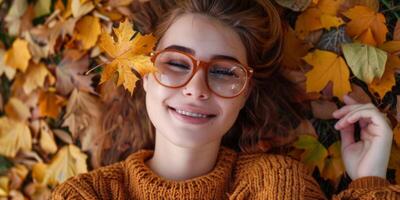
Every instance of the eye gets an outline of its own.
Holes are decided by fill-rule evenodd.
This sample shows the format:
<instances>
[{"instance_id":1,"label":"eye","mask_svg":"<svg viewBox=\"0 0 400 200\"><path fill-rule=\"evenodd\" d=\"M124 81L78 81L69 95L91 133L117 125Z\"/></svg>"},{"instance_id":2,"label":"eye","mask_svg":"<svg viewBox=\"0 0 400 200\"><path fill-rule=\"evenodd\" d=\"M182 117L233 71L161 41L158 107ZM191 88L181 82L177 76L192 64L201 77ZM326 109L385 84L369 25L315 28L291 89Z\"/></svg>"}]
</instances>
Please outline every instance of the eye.
<instances>
[{"instance_id":1,"label":"eye","mask_svg":"<svg viewBox=\"0 0 400 200\"><path fill-rule=\"evenodd\" d=\"M169 61L165 64L167 64L171 67L178 68L184 70L190 70L190 66L186 64L177 62L175 61Z\"/></svg>"},{"instance_id":2,"label":"eye","mask_svg":"<svg viewBox=\"0 0 400 200\"><path fill-rule=\"evenodd\" d=\"M237 78L238 77L234 70L234 69L223 67L213 67L210 71L211 74L222 77L233 77Z\"/></svg>"}]
</instances>

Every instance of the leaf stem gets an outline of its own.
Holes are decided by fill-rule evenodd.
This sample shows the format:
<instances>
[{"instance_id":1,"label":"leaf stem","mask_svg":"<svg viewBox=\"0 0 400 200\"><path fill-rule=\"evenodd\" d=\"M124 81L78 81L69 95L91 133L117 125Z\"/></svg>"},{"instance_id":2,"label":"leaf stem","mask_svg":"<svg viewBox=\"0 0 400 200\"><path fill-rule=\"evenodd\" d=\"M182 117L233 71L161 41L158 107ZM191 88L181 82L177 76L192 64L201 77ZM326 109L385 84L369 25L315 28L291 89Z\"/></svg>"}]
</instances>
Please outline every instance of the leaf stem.
<instances>
[{"instance_id":1,"label":"leaf stem","mask_svg":"<svg viewBox=\"0 0 400 200\"><path fill-rule=\"evenodd\" d=\"M392 9L391 5L390 4L387 0L380 0L381 3L390 10L391 9ZM393 13L394 16L398 19L400 19L400 15L396 12L390 12Z\"/></svg>"}]
</instances>

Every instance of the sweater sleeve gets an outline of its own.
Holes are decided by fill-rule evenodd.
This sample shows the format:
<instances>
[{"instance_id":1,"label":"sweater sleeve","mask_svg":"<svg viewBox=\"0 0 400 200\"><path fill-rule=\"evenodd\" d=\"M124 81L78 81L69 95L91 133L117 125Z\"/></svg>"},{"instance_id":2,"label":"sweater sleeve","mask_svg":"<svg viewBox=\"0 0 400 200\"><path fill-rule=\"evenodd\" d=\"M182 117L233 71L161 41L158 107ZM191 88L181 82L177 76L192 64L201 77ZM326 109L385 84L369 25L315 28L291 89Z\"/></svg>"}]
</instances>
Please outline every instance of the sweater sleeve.
<instances>
[{"instance_id":1,"label":"sweater sleeve","mask_svg":"<svg viewBox=\"0 0 400 200\"><path fill-rule=\"evenodd\" d=\"M363 177L355 180L351 182L347 189L333 196L331 200L370 200L374 199L383 200L391 200L400 199L400 185L392 185L385 179L378 177L370 176L368 177ZM319 186L316 182L314 178L307 174L304 180L305 180L306 185L305 195L306 199L326 199L323 194Z\"/></svg>"},{"instance_id":2,"label":"sweater sleeve","mask_svg":"<svg viewBox=\"0 0 400 200\"><path fill-rule=\"evenodd\" d=\"M77 176L69 179L63 183L57 186L52 193L50 199L53 200L67 200L88 199L98 199L96 193L93 188L92 185L92 179L90 175L88 174L82 174Z\"/></svg>"}]
</instances>

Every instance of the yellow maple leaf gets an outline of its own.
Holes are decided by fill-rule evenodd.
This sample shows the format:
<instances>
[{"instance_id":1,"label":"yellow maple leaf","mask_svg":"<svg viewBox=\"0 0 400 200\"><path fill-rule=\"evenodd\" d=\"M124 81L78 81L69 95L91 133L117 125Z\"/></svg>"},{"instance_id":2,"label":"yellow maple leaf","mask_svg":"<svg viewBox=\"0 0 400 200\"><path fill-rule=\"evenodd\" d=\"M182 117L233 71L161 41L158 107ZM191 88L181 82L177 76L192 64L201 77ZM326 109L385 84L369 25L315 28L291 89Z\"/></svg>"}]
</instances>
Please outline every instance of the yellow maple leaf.
<instances>
[{"instance_id":1,"label":"yellow maple leaf","mask_svg":"<svg viewBox=\"0 0 400 200\"><path fill-rule=\"evenodd\" d=\"M70 177L77 175L81 173L87 173L87 165L86 163L87 155L81 152L79 148L73 145L68 145L63 147L62 147L52 160L50 164L40 163L40 162L35 164L32 169L32 175L35 180L43 184L48 184L46 185L54 186L59 183L61 183L66 180Z\"/></svg>"},{"instance_id":2,"label":"yellow maple leaf","mask_svg":"<svg viewBox=\"0 0 400 200\"><path fill-rule=\"evenodd\" d=\"M312 70L306 73L307 80L306 81L306 92L320 92L331 81L333 85L333 94L341 99L342 99L344 95L351 91L349 79L350 72L343 58L339 56L334 53L327 51L317 50L306 55L303 59L309 64L313 66Z\"/></svg>"},{"instance_id":3,"label":"yellow maple leaf","mask_svg":"<svg viewBox=\"0 0 400 200\"><path fill-rule=\"evenodd\" d=\"M74 37L75 35L76 39L81 41L83 49L87 50L93 47L96 43L101 32L101 27L100 23L99 18L92 16L87 15L89 16L85 16L78 21L75 27L75 32Z\"/></svg>"},{"instance_id":4,"label":"yellow maple leaf","mask_svg":"<svg viewBox=\"0 0 400 200\"><path fill-rule=\"evenodd\" d=\"M114 28L113 30L116 36L116 41L104 31L102 32L99 44L100 48L108 54L112 59L111 63L107 64L101 76L100 84L110 79L117 73L118 77L117 81L117 85L123 85L132 95L136 82L139 78L133 73L132 68L141 75L154 71L155 69L149 57L145 56L151 52L155 44L155 37L151 35L147 35L143 36L138 32L132 41L131 38L135 33L132 28L132 24L126 19L118 28Z\"/></svg>"},{"instance_id":5,"label":"yellow maple leaf","mask_svg":"<svg viewBox=\"0 0 400 200\"><path fill-rule=\"evenodd\" d=\"M28 49L28 42L24 40L17 38L13 43L12 47L5 53L4 58L4 63L9 66L13 67L22 71L23 72L25 72L28 66L28 63L31 57L31 55Z\"/></svg>"},{"instance_id":6,"label":"yellow maple leaf","mask_svg":"<svg viewBox=\"0 0 400 200\"><path fill-rule=\"evenodd\" d=\"M44 120L40 120L40 137L39 144L42 149L47 153L53 154L54 153L57 151L57 145L56 145L53 133L47 124Z\"/></svg>"},{"instance_id":7,"label":"yellow maple leaf","mask_svg":"<svg viewBox=\"0 0 400 200\"><path fill-rule=\"evenodd\" d=\"M368 7L364 6L356 6L343 13L347 17L352 20L346 25L346 30L349 35L354 38L361 41L362 43L369 44L374 46L382 44L386 41L386 35L388 30L385 24L386 20L383 14L376 12Z\"/></svg>"},{"instance_id":8,"label":"yellow maple leaf","mask_svg":"<svg viewBox=\"0 0 400 200\"><path fill-rule=\"evenodd\" d=\"M303 39L310 34L310 32L323 28L320 18L322 14L322 12L317 8L310 8L305 11L301 13L298 17L296 21L295 28L295 30L300 39Z\"/></svg>"},{"instance_id":9,"label":"yellow maple leaf","mask_svg":"<svg viewBox=\"0 0 400 200\"><path fill-rule=\"evenodd\" d=\"M386 93L390 91L395 84L395 71L400 68L400 58L396 56L392 55L388 55L388 60L386 64L384 73L380 79L376 78L373 81L369 86L370 89L375 92L378 93L381 98L383 98Z\"/></svg>"},{"instance_id":10,"label":"yellow maple leaf","mask_svg":"<svg viewBox=\"0 0 400 200\"><path fill-rule=\"evenodd\" d=\"M32 149L32 138L30 130L28 126L23 122L17 121L3 116L0 120L0 154L9 157L15 157L15 156L19 150L23 150L27 151Z\"/></svg>"}]
</instances>

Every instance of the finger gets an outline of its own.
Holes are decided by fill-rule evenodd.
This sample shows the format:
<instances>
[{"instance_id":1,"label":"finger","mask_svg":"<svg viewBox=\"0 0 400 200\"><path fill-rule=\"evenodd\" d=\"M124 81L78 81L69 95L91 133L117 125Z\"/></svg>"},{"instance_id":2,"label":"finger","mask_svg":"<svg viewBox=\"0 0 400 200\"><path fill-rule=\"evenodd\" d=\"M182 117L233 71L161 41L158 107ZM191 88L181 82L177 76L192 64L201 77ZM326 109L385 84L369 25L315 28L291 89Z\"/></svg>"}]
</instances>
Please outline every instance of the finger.
<instances>
[{"instance_id":1,"label":"finger","mask_svg":"<svg viewBox=\"0 0 400 200\"><path fill-rule=\"evenodd\" d=\"M354 125L350 125L340 129L341 143L341 145L342 149L343 149L352 144L355 142L354 135Z\"/></svg>"},{"instance_id":2,"label":"finger","mask_svg":"<svg viewBox=\"0 0 400 200\"><path fill-rule=\"evenodd\" d=\"M346 103L348 105L358 104L358 102L354 99L348 95L347 94L343 96L344 103Z\"/></svg>"},{"instance_id":3,"label":"finger","mask_svg":"<svg viewBox=\"0 0 400 200\"><path fill-rule=\"evenodd\" d=\"M365 104L356 104L354 105L348 105L344 106L337 110L332 113L332 116L335 118L341 118L350 112L364 105Z\"/></svg>"},{"instance_id":4,"label":"finger","mask_svg":"<svg viewBox=\"0 0 400 200\"><path fill-rule=\"evenodd\" d=\"M349 120L349 117L353 115L358 112L365 110L376 110L368 105L364 104L361 106L357 107L349 112L339 120L336 122L335 127L337 129L339 129L343 127L343 126L347 126L348 124L352 124L359 120L353 121Z\"/></svg>"},{"instance_id":5,"label":"finger","mask_svg":"<svg viewBox=\"0 0 400 200\"><path fill-rule=\"evenodd\" d=\"M370 109L366 109L351 114L346 121L349 123L353 123L361 119L365 119L365 121L371 122L367 125L372 124L377 126L384 125L386 122L384 118L378 111Z\"/></svg>"}]
</instances>

